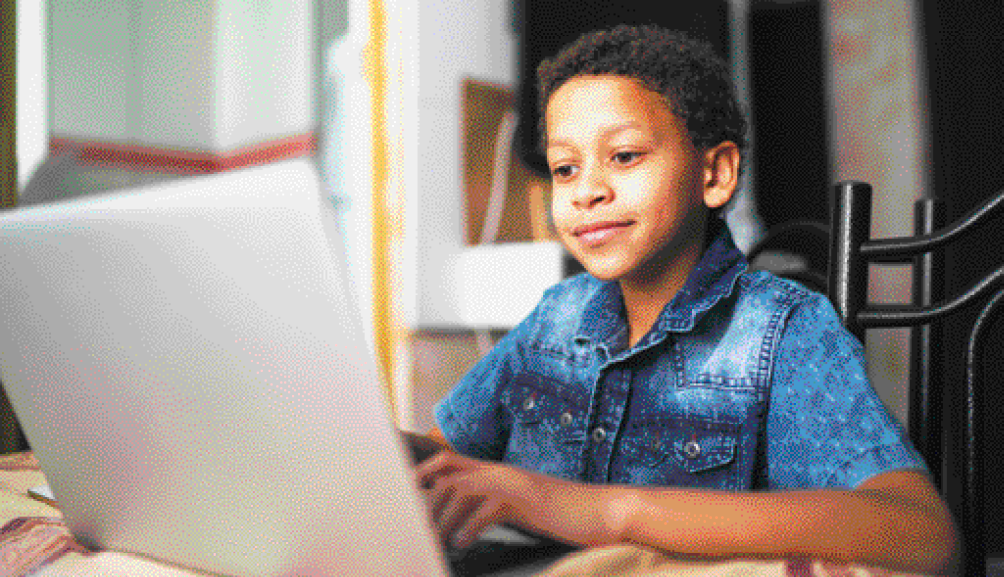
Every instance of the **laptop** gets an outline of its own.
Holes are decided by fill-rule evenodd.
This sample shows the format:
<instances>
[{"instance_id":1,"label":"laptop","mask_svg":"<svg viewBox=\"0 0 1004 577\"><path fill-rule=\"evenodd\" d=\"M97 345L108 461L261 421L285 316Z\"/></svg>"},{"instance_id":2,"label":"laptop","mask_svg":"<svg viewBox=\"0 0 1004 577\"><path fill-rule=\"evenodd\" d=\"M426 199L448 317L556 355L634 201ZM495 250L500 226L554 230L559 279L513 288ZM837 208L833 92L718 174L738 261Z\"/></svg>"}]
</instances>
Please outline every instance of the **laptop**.
<instances>
[{"instance_id":1,"label":"laptop","mask_svg":"<svg viewBox=\"0 0 1004 577\"><path fill-rule=\"evenodd\" d=\"M174 181L141 189L0 213L0 378L72 533L84 545L133 553L172 564L218 574L257 577L328 575L445 576L452 571L434 533L405 448L392 422L351 291L335 209L322 191L312 160L301 159L228 173Z\"/></svg>"}]
</instances>

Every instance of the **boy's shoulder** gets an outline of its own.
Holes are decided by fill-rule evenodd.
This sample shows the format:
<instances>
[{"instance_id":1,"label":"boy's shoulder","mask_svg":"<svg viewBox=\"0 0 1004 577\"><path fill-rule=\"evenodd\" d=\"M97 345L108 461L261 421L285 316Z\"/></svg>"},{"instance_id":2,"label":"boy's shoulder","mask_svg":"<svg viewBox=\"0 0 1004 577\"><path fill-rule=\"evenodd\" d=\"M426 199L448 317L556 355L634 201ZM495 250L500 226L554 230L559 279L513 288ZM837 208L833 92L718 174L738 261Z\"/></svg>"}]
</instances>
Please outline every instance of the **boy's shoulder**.
<instances>
[{"instance_id":1,"label":"boy's shoulder","mask_svg":"<svg viewBox=\"0 0 1004 577\"><path fill-rule=\"evenodd\" d=\"M844 331L834 308L826 297L796 282L779 277L769 272L743 270L732 282L727 294L718 299L708 295L696 296L697 300L664 310L649 336L654 341L671 332L692 358L720 358L730 367L736 357L735 351L753 351L749 358L760 358L766 342L776 345L791 339L821 342ZM554 285L545 292L535 311L519 331L519 348L525 355L537 350L573 359L587 339L595 344L604 343L611 347L623 337L627 328L617 283L599 280L587 274L579 274ZM704 367L706 363L695 363L695 367Z\"/></svg>"},{"instance_id":2,"label":"boy's shoulder","mask_svg":"<svg viewBox=\"0 0 1004 577\"><path fill-rule=\"evenodd\" d=\"M781 277L771 272L762 270L751 270L744 273L739 277L734 295L735 306L734 311L766 308L792 310L798 309L817 311L820 315L836 317L836 313L828 297L795 281Z\"/></svg>"},{"instance_id":3,"label":"boy's shoulder","mask_svg":"<svg viewBox=\"0 0 1004 577\"><path fill-rule=\"evenodd\" d=\"M738 279L737 297L751 298L762 300L766 298L776 302L789 302L794 304L806 302L817 302L821 299L828 302L826 297L820 293L814 291L795 281L781 277L771 272L764 270L747 270Z\"/></svg>"},{"instance_id":4,"label":"boy's shoulder","mask_svg":"<svg viewBox=\"0 0 1004 577\"><path fill-rule=\"evenodd\" d=\"M810 289L799 283L782 277L765 270L747 270L738 276L732 295L735 300L751 300L754 305L758 304L763 305L773 302L824 304L829 302L826 296ZM615 289L616 283L609 281L601 281L586 273L579 273L551 286L545 291L540 304L546 309L562 308L565 315L572 310L584 310L594 296L602 292L608 293Z\"/></svg>"},{"instance_id":5,"label":"boy's shoulder","mask_svg":"<svg viewBox=\"0 0 1004 577\"><path fill-rule=\"evenodd\" d=\"M788 335L806 331L820 338L824 335L842 333L846 331L834 306L826 295L810 289L795 281L784 278L767 271L758 270L744 273L738 283L742 288L736 291L735 304L727 314L751 317L760 317L767 321L771 318L779 320L778 329ZM797 326L796 333L791 332L793 326Z\"/></svg>"},{"instance_id":6,"label":"boy's shoulder","mask_svg":"<svg viewBox=\"0 0 1004 577\"><path fill-rule=\"evenodd\" d=\"M730 293L723 303L716 303L719 314L746 314L754 310L771 309L792 309L796 307L821 309L825 312L832 312L832 306L826 296L811 290L800 284L763 270L747 270L738 276ZM599 308L609 309L620 305L619 292L615 282L599 280L587 273L580 273L555 284L545 291L538 307L537 316L538 323L551 324L558 322L565 324L576 324L585 314L596 314Z\"/></svg>"}]
</instances>

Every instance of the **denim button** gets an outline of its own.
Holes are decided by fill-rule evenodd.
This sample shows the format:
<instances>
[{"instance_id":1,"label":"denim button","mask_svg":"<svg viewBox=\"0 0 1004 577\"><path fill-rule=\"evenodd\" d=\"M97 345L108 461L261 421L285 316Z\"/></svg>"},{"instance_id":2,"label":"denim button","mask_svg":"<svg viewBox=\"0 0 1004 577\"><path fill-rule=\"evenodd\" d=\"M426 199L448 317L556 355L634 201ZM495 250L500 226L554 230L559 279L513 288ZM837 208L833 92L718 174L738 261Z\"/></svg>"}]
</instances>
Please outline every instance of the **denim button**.
<instances>
[{"instance_id":1,"label":"denim button","mask_svg":"<svg viewBox=\"0 0 1004 577\"><path fill-rule=\"evenodd\" d=\"M569 426L572 422L573 418L572 414L568 412L563 412L560 417L560 424L565 427Z\"/></svg>"},{"instance_id":2,"label":"denim button","mask_svg":"<svg viewBox=\"0 0 1004 577\"><path fill-rule=\"evenodd\" d=\"M592 434L592 438L594 442L599 443L605 440L607 433L602 427L598 427L593 430Z\"/></svg>"},{"instance_id":3,"label":"denim button","mask_svg":"<svg viewBox=\"0 0 1004 577\"><path fill-rule=\"evenodd\" d=\"M530 410L534 409L536 405L535 398L532 394L524 400L523 405L523 410Z\"/></svg>"},{"instance_id":4,"label":"denim button","mask_svg":"<svg viewBox=\"0 0 1004 577\"><path fill-rule=\"evenodd\" d=\"M701 453L701 448L696 440L689 440L684 447L684 452L687 457L691 459L697 458Z\"/></svg>"}]
</instances>

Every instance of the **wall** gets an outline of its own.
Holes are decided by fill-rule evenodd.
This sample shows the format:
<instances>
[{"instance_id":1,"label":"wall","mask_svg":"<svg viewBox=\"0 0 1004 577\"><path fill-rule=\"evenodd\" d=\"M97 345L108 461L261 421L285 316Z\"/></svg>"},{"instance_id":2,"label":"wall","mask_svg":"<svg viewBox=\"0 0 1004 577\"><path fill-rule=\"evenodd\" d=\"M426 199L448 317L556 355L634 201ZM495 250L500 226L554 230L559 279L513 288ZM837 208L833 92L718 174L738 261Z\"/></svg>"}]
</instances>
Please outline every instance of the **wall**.
<instances>
[{"instance_id":1,"label":"wall","mask_svg":"<svg viewBox=\"0 0 1004 577\"><path fill-rule=\"evenodd\" d=\"M423 377L431 374L425 361L441 353L459 374L470 362L471 351L460 352L467 337L450 338L463 328L458 316L456 284L451 281L453 262L464 246L462 151L462 82L468 78L513 87L516 76L515 38L510 29L511 2L504 0L438 0L434 2L410 0L386 4L388 29L386 50L387 90L387 136L388 172L384 202L394 225L387 231L391 284L394 288L388 321L392 325L389 334L398 417L403 426L426 428L433 391L442 390L440 381Z\"/></svg>"},{"instance_id":2,"label":"wall","mask_svg":"<svg viewBox=\"0 0 1004 577\"><path fill-rule=\"evenodd\" d=\"M928 127L925 121L922 94L924 90L918 55L920 44L918 18L913 4L905 0L829 0L825 11L829 65L828 89L833 180L855 179L870 182L874 188L872 236L878 238L913 235L913 202L929 188L931 175L926 162L929 156ZM877 391L896 416L905 423L908 404L908 330L871 330L866 339L869 375ZM873 302L908 302L911 297L911 271L909 266L875 267L870 270L869 299Z\"/></svg>"},{"instance_id":3,"label":"wall","mask_svg":"<svg viewBox=\"0 0 1004 577\"><path fill-rule=\"evenodd\" d=\"M310 21L310 3L295 3L280 10L269 3L249 3L232 0L202 0L191 2L156 0L81 3L68 0L51 0L52 76L52 132L54 137L93 142L150 146L159 149L220 153L313 129L313 37L302 23Z\"/></svg>"},{"instance_id":4,"label":"wall","mask_svg":"<svg viewBox=\"0 0 1004 577\"><path fill-rule=\"evenodd\" d=\"M47 151L48 143L48 64L47 20L48 16L47 1L19 1L17 7L17 153L19 168L18 179L20 186L24 186L32 173L42 161Z\"/></svg>"}]
</instances>

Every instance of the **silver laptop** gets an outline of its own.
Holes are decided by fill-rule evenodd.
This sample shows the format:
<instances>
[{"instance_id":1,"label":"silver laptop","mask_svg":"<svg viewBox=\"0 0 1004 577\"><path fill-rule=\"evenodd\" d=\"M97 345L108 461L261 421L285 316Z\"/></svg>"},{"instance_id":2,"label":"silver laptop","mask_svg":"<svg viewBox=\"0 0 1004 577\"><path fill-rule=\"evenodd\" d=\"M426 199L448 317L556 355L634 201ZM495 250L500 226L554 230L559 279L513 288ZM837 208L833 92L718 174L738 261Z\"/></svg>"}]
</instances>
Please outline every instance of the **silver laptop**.
<instances>
[{"instance_id":1,"label":"silver laptop","mask_svg":"<svg viewBox=\"0 0 1004 577\"><path fill-rule=\"evenodd\" d=\"M0 377L73 535L84 544L130 552L209 572L245 576L312 575L435 576L448 574L445 558L435 539L405 451L392 424L351 293L334 209L321 193L312 161L299 160L236 172L175 181L158 186L0 214Z\"/></svg>"}]
</instances>

